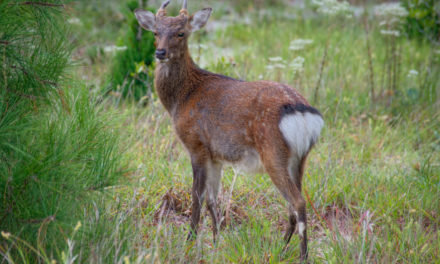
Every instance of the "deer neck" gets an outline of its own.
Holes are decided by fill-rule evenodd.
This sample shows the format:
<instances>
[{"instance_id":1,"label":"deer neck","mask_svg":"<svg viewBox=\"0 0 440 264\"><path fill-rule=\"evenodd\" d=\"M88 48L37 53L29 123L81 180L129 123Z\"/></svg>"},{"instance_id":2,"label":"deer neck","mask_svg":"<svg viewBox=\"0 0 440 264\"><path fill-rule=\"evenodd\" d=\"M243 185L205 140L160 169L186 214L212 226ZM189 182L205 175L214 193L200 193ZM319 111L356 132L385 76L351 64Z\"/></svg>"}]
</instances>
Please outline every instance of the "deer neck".
<instances>
[{"instance_id":1,"label":"deer neck","mask_svg":"<svg viewBox=\"0 0 440 264\"><path fill-rule=\"evenodd\" d=\"M166 110L172 115L174 115L174 111L178 105L183 103L184 101L193 90L197 88L197 84L200 79L197 75L198 68L191 58L188 51L186 51L182 59L178 60L173 60L163 63L158 63L155 73L155 86L159 97Z\"/></svg>"}]
</instances>

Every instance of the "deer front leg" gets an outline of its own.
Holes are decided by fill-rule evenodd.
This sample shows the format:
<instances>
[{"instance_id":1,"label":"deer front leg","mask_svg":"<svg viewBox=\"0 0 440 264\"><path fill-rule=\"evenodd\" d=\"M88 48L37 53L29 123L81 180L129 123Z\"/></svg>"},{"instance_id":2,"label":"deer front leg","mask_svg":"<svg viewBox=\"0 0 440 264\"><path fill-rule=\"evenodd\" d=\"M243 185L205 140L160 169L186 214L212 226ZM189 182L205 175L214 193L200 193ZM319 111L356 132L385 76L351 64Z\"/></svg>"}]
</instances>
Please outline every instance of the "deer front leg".
<instances>
[{"instance_id":1,"label":"deer front leg","mask_svg":"<svg viewBox=\"0 0 440 264\"><path fill-rule=\"evenodd\" d=\"M207 170L206 191L207 195L206 196L206 200L208 209L210 213L212 219L212 223L213 239L215 244L221 220L220 213L218 209L218 204L217 199L220 186L221 174L222 166L218 163L211 161L207 163Z\"/></svg>"},{"instance_id":2,"label":"deer front leg","mask_svg":"<svg viewBox=\"0 0 440 264\"><path fill-rule=\"evenodd\" d=\"M201 162L197 159L193 158L192 159L193 178L192 197L192 208L190 228L189 234L187 239L190 240L196 237L197 233L197 230L200 218L200 213L204 199L206 183L206 167L205 162Z\"/></svg>"}]
</instances>

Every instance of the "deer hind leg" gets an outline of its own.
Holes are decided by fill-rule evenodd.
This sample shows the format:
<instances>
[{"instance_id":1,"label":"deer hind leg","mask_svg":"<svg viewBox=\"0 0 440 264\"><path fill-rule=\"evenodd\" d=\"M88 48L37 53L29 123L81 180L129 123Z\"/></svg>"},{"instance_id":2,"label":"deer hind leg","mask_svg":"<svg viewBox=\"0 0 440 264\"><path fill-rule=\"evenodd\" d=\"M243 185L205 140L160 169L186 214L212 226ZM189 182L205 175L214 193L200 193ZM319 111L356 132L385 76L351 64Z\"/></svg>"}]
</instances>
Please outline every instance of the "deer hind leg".
<instances>
[{"instance_id":1,"label":"deer hind leg","mask_svg":"<svg viewBox=\"0 0 440 264\"><path fill-rule=\"evenodd\" d=\"M295 158L290 158L289 162L290 174L290 178L294 181L296 185L298 190L301 192L302 186L302 179L307 155L305 155L298 164L297 160L300 160ZM297 222L298 217L299 217L298 213L293 206L289 206L289 227L286 233L285 238L286 243L289 243L290 239L296 228Z\"/></svg>"},{"instance_id":2,"label":"deer hind leg","mask_svg":"<svg viewBox=\"0 0 440 264\"><path fill-rule=\"evenodd\" d=\"M290 226L285 236L286 242L288 242L295 229L296 225L298 225L298 233L301 239L301 244L300 246L301 250L300 254L301 262L306 261L308 252L307 247L307 233L306 228L307 224L306 215L306 203L297 184L289 172L289 163L287 158L283 157L283 155L277 155L276 152L272 152L273 156L270 152L266 152L266 158L263 158L263 162L268 173L275 186L279 189L284 198L289 202L290 214L289 218ZM282 151L279 153L288 153L288 151Z\"/></svg>"},{"instance_id":3,"label":"deer hind leg","mask_svg":"<svg viewBox=\"0 0 440 264\"><path fill-rule=\"evenodd\" d=\"M289 205L289 226L286 232L284 239L286 243L287 244L288 244L296 228L297 222L298 214L295 210L295 208L291 205Z\"/></svg>"},{"instance_id":4,"label":"deer hind leg","mask_svg":"<svg viewBox=\"0 0 440 264\"><path fill-rule=\"evenodd\" d=\"M221 176L221 172L222 168L221 164L213 162L207 162L207 178L206 183L207 195L206 197L207 207L210 213L212 220L212 227L214 243L215 243L219 228L220 224L220 216L218 208L218 194L220 186Z\"/></svg>"}]
</instances>

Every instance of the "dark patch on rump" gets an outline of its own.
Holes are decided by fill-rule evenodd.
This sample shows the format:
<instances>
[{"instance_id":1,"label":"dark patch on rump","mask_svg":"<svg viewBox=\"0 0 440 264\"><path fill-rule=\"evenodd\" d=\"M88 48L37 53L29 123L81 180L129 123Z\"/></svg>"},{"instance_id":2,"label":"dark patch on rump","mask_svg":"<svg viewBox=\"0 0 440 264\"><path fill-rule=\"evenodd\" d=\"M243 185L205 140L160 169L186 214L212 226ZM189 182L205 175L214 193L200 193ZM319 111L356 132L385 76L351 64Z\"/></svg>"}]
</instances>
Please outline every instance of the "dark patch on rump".
<instances>
[{"instance_id":1,"label":"dark patch on rump","mask_svg":"<svg viewBox=\"0 0 440 264\"><path fill-rule=\"evenodd\" d=\"M318 115L322 117L321 113L315 108L311 106L300 103L296 103L298 104L284 104L281 108L281 118L286 115L289 114L293 114L297 112L303 113L307 113L306 112Z\"/></svg>"}]
</instances>

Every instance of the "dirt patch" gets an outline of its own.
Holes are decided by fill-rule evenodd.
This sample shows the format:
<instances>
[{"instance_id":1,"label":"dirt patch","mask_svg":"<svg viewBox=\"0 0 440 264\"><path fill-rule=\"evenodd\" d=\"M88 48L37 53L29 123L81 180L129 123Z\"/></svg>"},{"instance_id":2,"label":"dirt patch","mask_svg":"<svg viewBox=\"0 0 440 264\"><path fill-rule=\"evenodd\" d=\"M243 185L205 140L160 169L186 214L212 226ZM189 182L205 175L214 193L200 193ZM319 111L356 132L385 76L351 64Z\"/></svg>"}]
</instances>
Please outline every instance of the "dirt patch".
<instances>
[{"instance_id":1,"label":"dirt patch","mask_svg":"<svg viewBox=\"0 0 440 264\"><path fill-rule=\"evenodd\" d=\"M173 223L178 225L185 224L189 222L189 218L191 214L191 202L187 194L184 190L175 190L171 188L164 194L161 200L161 204L154 214L154 224L161 222L168 222Z\"/></svg>"},{"instance_id":2,"label":"dirt patch","mask_svg":"<svg viewBox=\"0 0 440 264\"><path fill-rule=\"evenodd\" d=\"M325 212L323 216L324 221L327 223L327 227L332 230L336 229L340 232L342 236L347 237L351 237L354 230L355 229L353 221L353 217L350 211L347 207L339 207L335 204L326 207Z\"/></svg>"},{"instance_id":3,"label":"dirt patch","mask_svg":"<svg viewBox=\"0 0 440 264\"><path fill-rule=\"evenodd\" d=\"M267 194L256 192L247 192L233 191L231 195L229 190L221 189L218 200L220 213L222 214L221 225L222 229L239 225L247 221L249 217L246 209L253 210L260 210L267 219L271 219L275 228L285 232L288 228L288 211L284 204L276 199L272 201L273 196ZM368 210L353 214L349 208L335 203L322 208L308 210L308 226L311 236L316 238L326 236L326 230L330 230L333 236L339 235L348 241L364 230L371 234L373 233L374 224L372 220L373 216L372 212ZM191 190L180 188L178 189L174 187L167 190L160 200L160 205L154 213L154 218L153 225L160 223L166 223L178 225L189 225L191 214ZM203 222L204 217L210 218L205 205L201 217Z\"/></svg>"},{"instance_id":4,"label":"dirt patch","mask_svg":"<svg viewBox=\"0 0 440 264\"><path fill-rule=\"evenodd\" d=\"M425 231L425 232L432 233L437 231L440 227L440 218L436 212L434 211L430 211L430 212L423 216L422 222L422 226Z\"/></svg>"},{"instance_id":5,"label":"dirt patch","mask_svg":"<svg viewBox=\"0 0 440 264\"><path fill-rule=\"evenodd\" d=\"M154 214L154 224L158 224L160 222L165 222L179 225L184 224L189 224L192 208L191 195L190 197L191 190L177 189L170 188L163 196L161 200L161 204ZM224 191L220 193L218 201L219 203L219 207L222 217L221 228L235 224L239 224L243 222L243 220L247 219L247 215L240 204L233 199L228 197L230 195ZM202 214L201 217L205 217L206 210L202 210Z\"/></svg>"}]
</instances>

